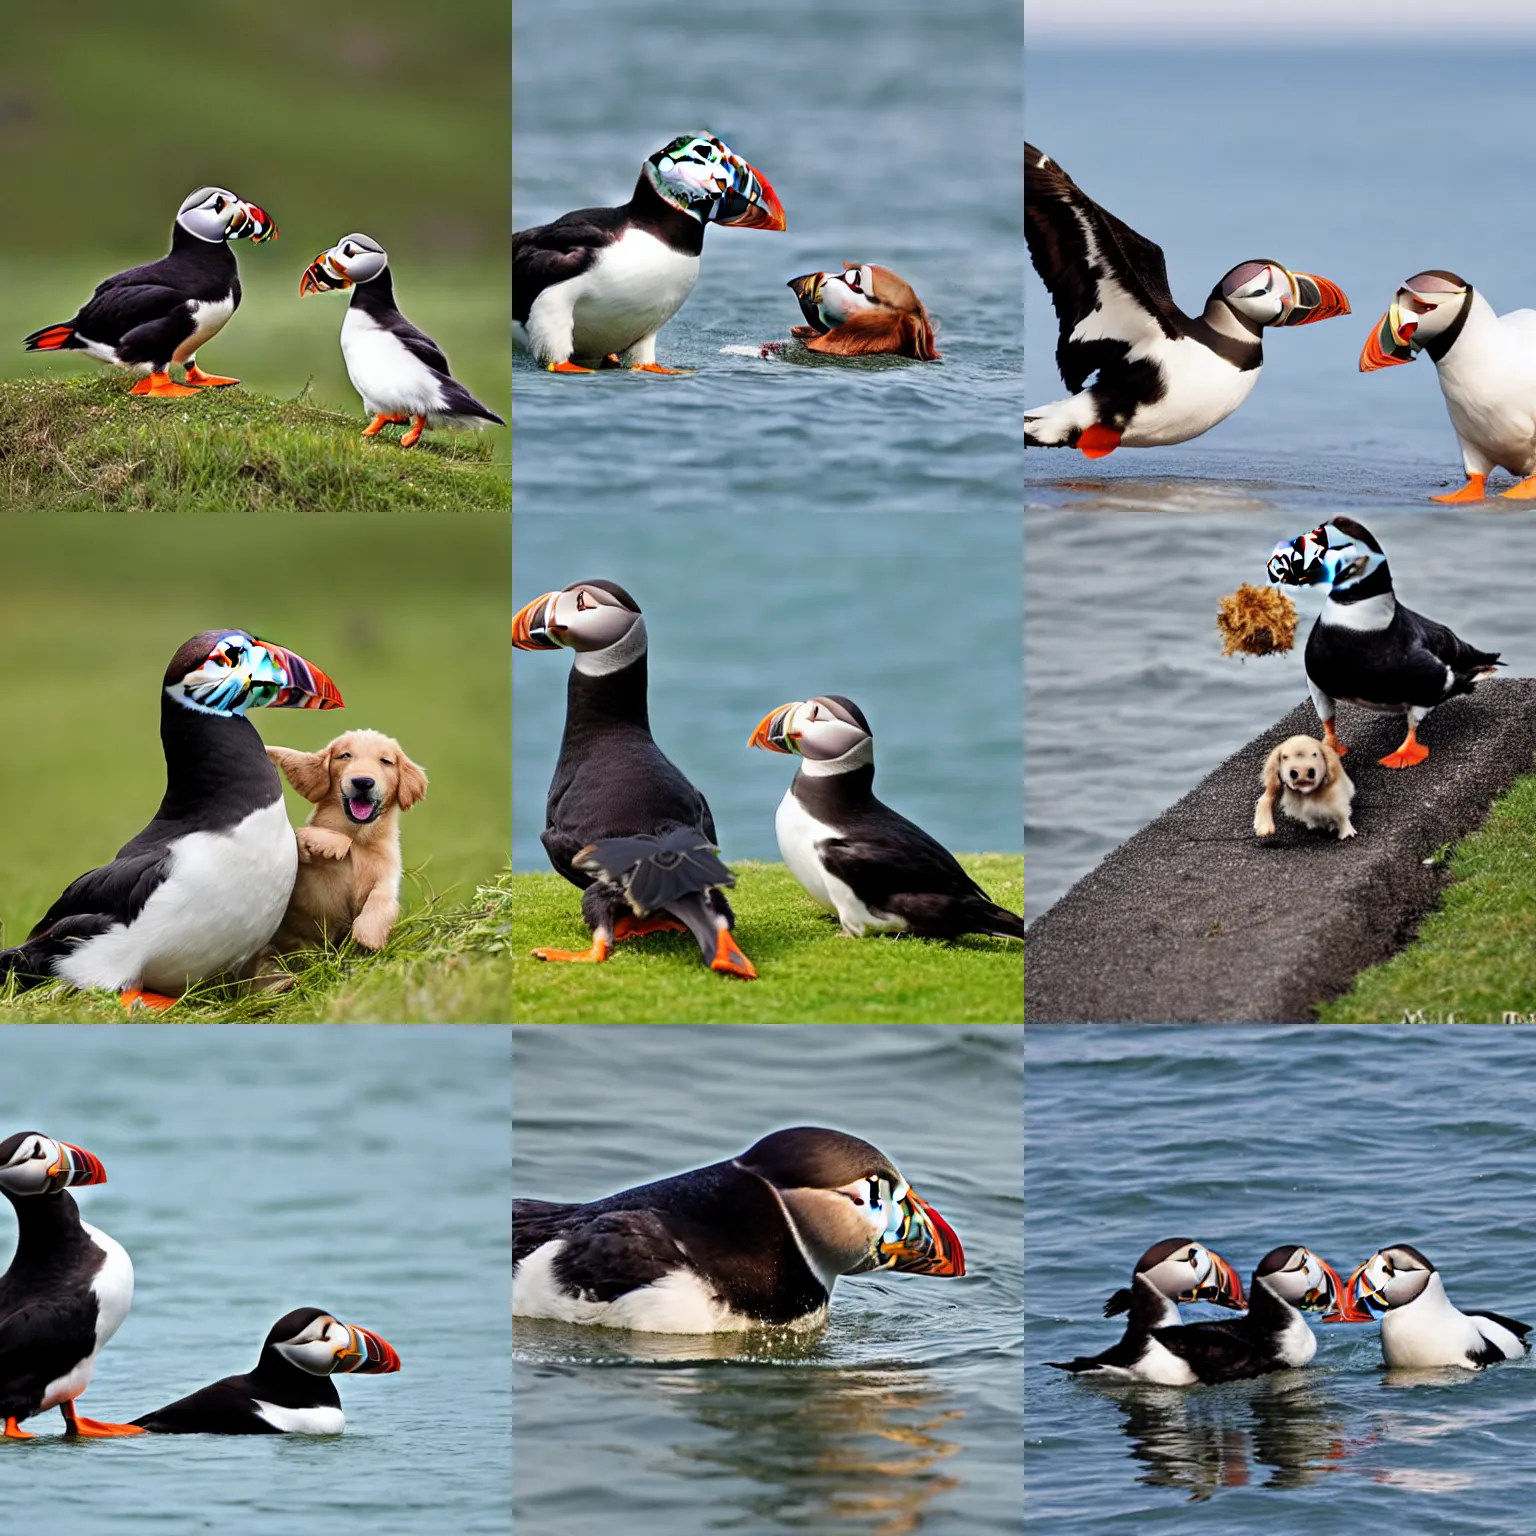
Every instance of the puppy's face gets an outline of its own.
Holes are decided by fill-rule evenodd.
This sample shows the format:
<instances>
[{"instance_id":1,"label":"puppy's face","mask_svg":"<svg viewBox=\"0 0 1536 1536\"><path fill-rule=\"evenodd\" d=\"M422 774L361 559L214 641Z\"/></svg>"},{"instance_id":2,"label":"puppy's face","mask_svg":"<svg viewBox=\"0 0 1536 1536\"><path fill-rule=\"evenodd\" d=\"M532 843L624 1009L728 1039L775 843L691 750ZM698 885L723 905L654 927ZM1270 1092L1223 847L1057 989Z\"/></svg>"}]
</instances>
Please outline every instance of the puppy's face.
<instances>
[{"instance_id":1,"label":"puppy's face","mask_svg":"<svg viewBox=\"0 0 1536 1536\"><path fill-rule=\"evenodd\" d=\"M373 731L356 731L336 738L328 748L331 787L348 821L355 826L365 826L376 820L398 800L403 754L397 741Z\"/></svg>"},{"instance_id":2,"label":"puppy's face","mask_svg":"<svg viewBox=\"0 0 1536 1536\"><path fill-rule=\"evenodd\" d=\"M1282 743L1278 750L1277 773L1283 788L1302 795L1312 794L1328 783L1329 769L1322 744L1309 736L1297 735Z\"/></svg>"}]
</instances>

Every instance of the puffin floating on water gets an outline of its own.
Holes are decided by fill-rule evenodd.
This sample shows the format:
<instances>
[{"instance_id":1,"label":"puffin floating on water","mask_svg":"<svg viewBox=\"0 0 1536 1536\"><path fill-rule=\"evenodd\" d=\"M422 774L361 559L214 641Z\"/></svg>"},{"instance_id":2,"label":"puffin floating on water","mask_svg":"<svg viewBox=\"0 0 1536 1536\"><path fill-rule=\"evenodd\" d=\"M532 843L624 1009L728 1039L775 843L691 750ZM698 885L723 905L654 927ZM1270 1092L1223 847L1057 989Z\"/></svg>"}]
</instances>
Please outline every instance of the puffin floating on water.
<instances>
[{"instance_id":1,"label":"puffin floating on water","mask_svg":"<svg viewBox=\"0 0 1536 1536\"><path fill-rule=\"evenodd\" d=\"M201 388L236 385L236 378L204 373L196 364L197 350L219 333L241 303L238 266L229 242L246 237L257 243L277 236L277 224L261 209L224 188L204 187L187 196L176 216L170 252L164 258L105 279L72 320L45 327L24 338L25 351L85 351L95 358L142 375L130 393L158 398L186 397ZM186 384L175 383L167 372L172 362L185 366Z\"/></svg>"},{"instance_id":2,"label":"puffin floating on water","mask_svg":"<svg viewBox=\"0 0 1536 1536\"><path fill-rule=\"evenodd\" d=\"M10 1268L0 1279L0 1414L5 1439L34 1439L19 1422L54 1407L60 1408L68 1435L87 1439L141 1434L139 1427L95 1421L77 1414L75 1403L90 1382L98 1355L126 1318L133 1299L133 1266L125 1250L111 1237L82 1221L69 1187L104 1184L108 1176L100 1159L79 1147L29 1131L0 1140L0 1189L15 1210L18 1227L17 1247Z\"/></svg>"},{"instance_id":3,"label":"puffin floating on water","mask_svg":"<svg viewBox=\"0 0 1536 1536\"><path fill-rule=\"evenodd\" d=\"M872 932L910 933L921 937L951 939L972 933L1023 939L1023 918L995 904L941 843L873 796L873 738L860 707L843 696L828 695L782 705L763 718L750 736L748 746L801 756L802 763L776 812L775 830L782 857L801 885L820 905L835 912L844 931L856 937Z\"/></svg>"},{"instance_id":4,"label":"puffin floating on water","mask_svg":"<svg viewBox=\"0 0 1536 1536\"><path fill-rule=\"evenodd\" d=\"M340 1321L324 1310L305 1307L288 1313L269 1330L255 1369L247 1374L227 1377L132 1422L147 1432L175 1434L281 1434L336 1435L344 1430L345 1418L332 1376L340 1374L380 1374L400 1371L400 1356L388 1342L372 1332Z\"/></svg>"},{"instance_id":5,"label":"puffin floating on water","mask_svg":"<svg viewBox=\"0 0 1536 1536\"><path fill-rule=\"evenodd\" d=\"M658 373L676 373L655 362L655 335L685 302L697 279L705 228L709 224L784 231L785 213L769 182L717 137L683 134L645 160L631 201L623 205L580 210L513 234L514 339L552 372L588 372L598 366L618 366Z\"/></svg>"},{"instance_id":6,"label":"puffin floating on water","mask_svg":"<svg viewBox=\"0 0 1536 1536\"><path fill-rule=\"evenodd\" d=\"M239 630L208 630L180 646L165 672L160 695L160 729L168 776L165 794L153 820L106 865L79 877L61 894L21 946L0 951L0 983L13 974L23 989L61 978L77 987L116 989L124 1003L166 1008L193 982L240 968L265 945L279 926L294 886L298 848L284 808L281 779L246 711L255 707L334 709L343 706L340 692L325 674L295 653Z\"/></svg>"},{"instance_id":7,"label":"puffin floating on water","mask_svg":"<svg viewBox=\"0 0 1536 1536\"><path fill-rule=\"evenodd\" d=\"M1304 658L1309 691L1328 742L1341 756L1346 750L1337 737L1334 721L1337 699L1380 713L1405 715L1408 733L1398 749L1379 760L1382 766L1399 770L1426 760L1430 749L1418 741L1415 730L1436 704L1470 691L1501 664L1499 655L1474 649L1449 629L1398 604L1384 551L1368 530L1353 518L1338 516L1308 533L1276 545L1268 566L1271 581L1288 585L1328 585L1330 594L1308 637Z\"/></svg>"},{"instance_id":8,"label":"puffin floating on water","mask_svg":"<svg viewBox=\"0 0 1536 1536\"><path fill-rule=\"evenodd\" d=\"M637 603L619 584L601 579L575 583L527 603L513 618L513 645L524 650L572 649L576 654L569 678L564 734L548 798L543 844L556 871L583 890L582 914L593 935L588 951L535 950L538 959L567 962L606 962L615 943L660 931L691 932L712 970L753 980L757 973L732 936L734 915L723 890L735 880L718 856L714 820L704 797L660 750L651 734L647 709L648 669L646 628Z\"/></svg>"},{"instance_id":9,"label":"puffin floating on water","mask_svg":"<svg viewBox=\"0 0 1536 1536\"><path fill-rule=\"evenodd\" d=\"M1472 285L1448 270L1428 270L1407 279L1362 349L1360 371L1369 372L1409 362L1422 350L1434 360L1448 413L1460 444L1467 483L1453 493L1429 498L1442 504L1485 500L1487 476L1498 466L1518 476L1518 483L1500 494L1511 499L1536 499L1536 310L1522 309L1499 316Z\"/></svg>"},{"instance_id":10,"label":"puffin floating on water","mask_svg":"<svg viewBox=\"0 0 1536 1536\"><path fill-rule=\"evenodd\" d=\"M905 280L885 266L845 262L842 274L816 272L790 280L787 285L796 296L807 324L793 328L792 335L810 351L831 356L897 355L923 361L939 360L933 325L921 300ZM763 352L782 348L782 343L769 343Z\"/></svg>"},{"instance_id":11,"label":"puffin floating on water","mask_svg":"<svg viewBox=\"0 0 1536 1536\"><path fill-rule=\"evenodd\" d=\"M387 251L367 235L353 232L316 257L301 277L300 295L352 288L352 295L341 331L341 348L351 381L373 418L362 435L375 437L386 423L411 423L399 442L402 448L414 446L426 426L481 427L487 422L505 426L503 419L483 405L451 376L448 359L435 342L400 313L395 301Z\"/></svg>"},{"instance_id":12,"label":"puffin floating on water","mask_svg":"<svg viewBox=\"0 0 1536 1536\"><path fill-rule=\"evenodd\" d=\"M958 1277L966 1273L961 1242L941 1215L915 1194L887 1156L865 1140L828 1128L799 1127L770 1133L738 1157L584 1204L513 1200L513 1315L652 1332L703 1334L774 1326L808 1330L824 1323L836 1278L885 1270Z\"/></svg>"},{"instance_id":13,"label":"puffin floating on water","mask_svg":"<svg viewBox=\"0 0 1536 1536\"><path fill-rule=\"evenodd\" d=\"M1175 444L1197 437L1230 415L1251 392L1263 363L1262 333L1265 328L1308 324L1350 312L1345 293L1328 280L1262 259L1241 262L1216 283L1200 316L1186 315L1176 304L1169 288L1163 251L1089 198L1049 156L1026 144L1025 210L1027 243L1034 266L1051 295L1060 325L1056 362L1072 397L1025 411L1026 447L1077 447L1089 458L1103 457L1118 448Z\"/></svg>"}]
</instances>

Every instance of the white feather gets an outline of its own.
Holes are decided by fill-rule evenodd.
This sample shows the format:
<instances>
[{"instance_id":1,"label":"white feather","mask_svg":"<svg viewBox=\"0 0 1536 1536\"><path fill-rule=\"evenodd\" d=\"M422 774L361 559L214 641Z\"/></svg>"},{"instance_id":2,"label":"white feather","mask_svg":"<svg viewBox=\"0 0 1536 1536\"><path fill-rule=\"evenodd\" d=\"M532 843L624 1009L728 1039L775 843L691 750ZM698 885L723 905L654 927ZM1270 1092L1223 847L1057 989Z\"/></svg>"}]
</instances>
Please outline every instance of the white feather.
<instances>
[{"instance_id":1,"label":"white feather","mask_svg":"<svg viewBox=\"0 0 1536 1536\"><path fill-rule=\"evenodd\" d=\"M104 1260L92 1279L90 1288L96 1300L98 1310L94 1345L90 1353L62 1376L47 1385L39 1411L49 1409L79 1396L90 1382L100 1351L118 1330L131 1308L134 1290L133 1266L127 1252L110 1236L82 1221L81 1226L90 1241L104 1253Z\"/></svg>"},{"instance_id":2,"label":"white feather","mask_svg":"<svg viewBox=\"0 0 1536 1536\"><path fill-rule=\"evenodd\" d=\"M271 1404L259 1399L253 1399L252 1405L258 1417L273 1427L285 1433L316 1435L333 1435L342 1433L345 1425L344 1412L338 1407L326 1406L302 1408L293 1408Z\"/></svg>"},{"instance_id":3,"label":"white feather","mask_svg":"<svg viewBox=\"0 0 1536 1536\"><path fill-rule=\"evenodd\" d=\"M785 863L809 895L823 907L836 912L844 930L857 938L868 932L900 932L909 926L905 918L869 909L848 885L825 869L818 849L821 843L839 836L837 830L820 822L804 809L790 788L780 802L775 819L776 838Z\"/></svg>"}]
</instances>

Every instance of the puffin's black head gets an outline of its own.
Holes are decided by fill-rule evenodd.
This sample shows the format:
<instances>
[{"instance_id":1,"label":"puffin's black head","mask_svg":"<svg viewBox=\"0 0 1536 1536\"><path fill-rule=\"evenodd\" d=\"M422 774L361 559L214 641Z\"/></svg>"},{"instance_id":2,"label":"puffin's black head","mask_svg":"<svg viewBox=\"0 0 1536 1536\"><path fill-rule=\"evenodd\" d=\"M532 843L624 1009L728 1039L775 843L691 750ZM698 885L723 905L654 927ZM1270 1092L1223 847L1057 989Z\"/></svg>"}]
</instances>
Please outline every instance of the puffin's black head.
<instances>
[{"instance_id":1,"label":"puffin's black head","mask_svg":"<svg viewBox=\"0 0 1536 1536\"><path fill-rule=\"evenodd\" d=\"M265 1340L264 1349L274 1351L285 1360L312 1375L323 1376L346 1373L379 1374L400 1371L401 1363L398 1353L384 1339L366 1330L342 1323L331 1314L316 1308L302 1308L292 1311L275 1324Z\"/></svg>"},{"instance_id":2,"label":"puffin's black head","mask_svg":"<svg viewBox=\"0 0 1536 1536\"><path fill-rule=\"evenodd\" d=\"M637 637L643 650L644 624L637 601L621 586L606 579L593 579L572 584L555 592L547 593L523 606L513 617L512 642L516 648L528 650L569 648L581 653L605 650L629 638L632 646Z\"/></svg>"},{"instance_id":3,"label":"puffin's black head","mask_svg":"<svg viewBox=\"0 0 1536 1536\"><path fill-rule=\"evenodd\" d=\"M1303 325L1350 313L1350 306L1343 291L1327 279L1287 268L1276 262L1258 259L1241 263L1226 274L1212 291L1211 299L1221 301L1255 328Z\"/></svg>"},{"instance_id":4,"label":"puffin's black head","mask_svg":"<svg viewBox=\"0 0 1536 1536\"><path fill-rule=\"evenodd\" d=\"M1208 1246L1193 1239L1168 1239L1153 1245L1142 1255L1135 1268L1135 1274L1147 1280L1164 1296L1176 1302L1210 1302L1238 1311L1246 1305L1241 1278L1229 1263ZM1106 1307L1106 1316L1115 1314Z\"/></svg>"},{"instance_id":5,"label":"puffin's black head","mask_svg":"<svg viewBox=\"0 0 1536 1536\"><path fill-rule=\"evenodd\" d=\"M353 233L344 237L333 246L320 253L304 272L299 289L300 295L344 289L376 278L388 266L388 255L382 246L365 234Z\"/></svg>"},{"instance_id":6,"label":"puffin's black head","mask_svg":"<svg viewBox=\"0 0 1536 1536\"><path fill-rule=\"evenodd\" d=\"M257 205L240 199L225 188L203 187L190 194L178 210L176 224L194 237L207 243L218 244L247 237L257 244L278 234L276 223Z\"/></svg>"},{"instance_id":7,"label":"puffin's black head","mask_svg":"<svg viewBox=\"0 0 1536 1536\"><path fill-rule=\"evenodd\" d=\"M762 719L749 738L748 746L776 752L798 754L810 762L837 762L840 766L857 767L873 762L872 732L864 714L854 702L842 695L825 695L780 706Z\"/></svg>"},{"instance_id":8,"label":"puffin's black head","mask_svg":"<svg viewBox=\"0 0 1536 1536\"><path fill-rule=\"evenodd\" d=\"M164 677L164 691L175 703L194 712L226 717L240 716L253 707L334 709L344 706L337 686L324 673L296 653L238 630L207 630L186 641L171 660Z\"/></svg>"},{"instance_id":9,"label":"puffin's black head","mask_svg":"<svg viewBox=\"0 0 1536 1536\"><path fill-rule=\"evenodd\" d=\"M1268 1288L1295 1307L1304 1310L1337 1312L1343 1304L1348 1291L1338 1272L1305 1246L1285 1243L1273 1249L1261 1260L1254 1273L1254 1288L1263 1282Z\"/></svg>"},{"instance_id":10,"label":"puffin's black head","mask_svg":"<svg viewBox=\"0 0 1536 1536\"><path fill-rule=\"evenodd\" d=\"M1360 1313L1362 1319L1370 1319L1370 1309L1385 1310L1406 1304L1421 1295L1435 1275L1435 1267L1419 1249L1406 1243L1399 1243L1379 1251L1359 1266L1350 1277L1345 1295L1345 1312L1353 1309Z\"/></svg>"},{"instance_id":11,"label":"puffin's black head","mask_svg":"<svg viewBox=\"0 0 1536 1536\"><path fill-rule=\"evenodd\" d=\"M0 1189L17 1196L52 1194L69 1187L106 1183L107 1177L102 1161L91 1153L75 1145L55 1140L36 1132L23 1132L0 1141Z\"/></svg>"},{"instance_id":12,"label":"puffin's black head","mask_svg":"<svg viewBox=\"0 0 1536 1536\"><path fill-rule=\"evenodd\" d=\"M784 211L768 180L720 140L709 135L682 135L649 157L642 171L659 195L674 206L693 215L699 222L783 231L787 226Z\"/></svg>"},{"instance_id":13,"label":"puffin's black head","mask_svg":"<svg viewBox=\"0 0 1536 1536\"><path fill-rule=\"evenodd\" d=\"M1337 590L1353 586L1387 564L1384 552L1370 531L1355 519L1341 515L1293 539L1277 543L1268 561L1268 571L1271 582L1290 585L1327 585Z\"/></svg>"}]
</instances>

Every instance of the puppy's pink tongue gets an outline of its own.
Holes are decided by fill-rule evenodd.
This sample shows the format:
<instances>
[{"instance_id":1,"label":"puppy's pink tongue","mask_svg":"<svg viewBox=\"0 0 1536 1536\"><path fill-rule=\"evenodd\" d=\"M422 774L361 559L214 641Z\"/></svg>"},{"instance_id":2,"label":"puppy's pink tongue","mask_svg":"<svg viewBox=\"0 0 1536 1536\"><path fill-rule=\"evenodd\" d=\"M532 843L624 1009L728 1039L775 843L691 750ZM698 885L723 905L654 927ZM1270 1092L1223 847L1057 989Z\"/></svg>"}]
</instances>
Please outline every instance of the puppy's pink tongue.
<instances>
[{"instance_id":1,"label":"puppy's pink tongue","mask_svg":"<svg viewBox=\"0 0 1536 1536\"><path fill-rule=\"evenodd\" d=\"M352 798L349 802L349 808L354 818L360 821L367 821L373 813L374 805L372 801Z\"/></svg>"}]
</instances>

